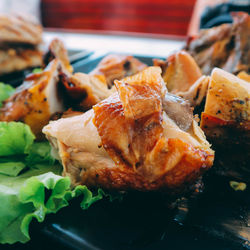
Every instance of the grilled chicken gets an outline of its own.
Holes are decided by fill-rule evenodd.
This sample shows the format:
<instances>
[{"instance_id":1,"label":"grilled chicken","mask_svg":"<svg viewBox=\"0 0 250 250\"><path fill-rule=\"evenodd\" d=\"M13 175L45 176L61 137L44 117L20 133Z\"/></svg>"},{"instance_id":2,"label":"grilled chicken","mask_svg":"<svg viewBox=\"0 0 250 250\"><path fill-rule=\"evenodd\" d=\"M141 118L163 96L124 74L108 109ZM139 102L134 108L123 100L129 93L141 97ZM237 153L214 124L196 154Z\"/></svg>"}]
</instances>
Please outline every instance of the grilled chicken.
<instances>
[{"instance_id":1,"label":"grilled chicken","mask_svg":"<svg viewBox=\"0 0 250 250\"><path fill-rule=\"evenodd\" d=\"M250 83L247 82L227 72L217 68L215 68L211 75L211 79L209 85L204 112L202 113L201 126L205 132L208 137L220 140L228 138L233 138L236 133L231 133L227 134L227 129L234 129L240 131L250 131ZM247 134L242 134L243 138Z\"/></svg>"},{"instance_id":2,"label":"grilled chicken","mask_svg":"<svg viewBox=\"0 0 250 250\"><path fill-rule=\"evenodd\" d=\"M73 71L73 69L71 65L69 60L67 51L62 41L61 40L56 38L57 39L53 39L49 45L47 51L44 55L43 58L43 63L45 68L50 62L56 58L59 59L62 65L67 72L72 73Z\"/></svg>"},{"instance_id":3,"label":"grilled chicken","mask_svg":"<svg viewBox=\"0 0 250 250\"><path fill-rule=\"evenodd\" d=\"M62 74L60 76L60 81L64 84L65 101L67 108L73 108L79 111L86 111L90 109L94 105L110 96L115 90L114 88L110 89L108 88L106 80L104 76L100 75L101 76L95 75L90 75L82 73L75 73L74 75Z\"/></svg>"},{"instance_id":4,"label":"grilled chicken","mask_svg":"<svg viewBox=\"0 0 250 250\"><path fill-rule=\"evenodd\" d=\"M106 79L107 83L110 89L113 85L115 79L121 79L127 76L129 76L137 73L141 71L146 68L146 65L135 58L131 56L121 55L109 55L105 57L102 60L95 69L91 72L90 71L90 75L103 75Z\"/></svg>"},{"instance_id":5,"label":"grilled chicken","mask_svg":"<svg viewBox=\"0 0 250 250\"><path fill-rule=\"evenodd\" d=\"M53 147L54 153L64 166L64 175L71 177L73 185L84 184L94 187L102 187L107 189L126 190L134 189L143 191L156 190L164 190L169 193L179 193L189 187L208 169L213 165L214 154L202 131L192 117L192 110L184 100L167 93L159 67L149 67L142 72L119 81L115 81L115 85L118 91L96 105L89 111L81 115L50 122L43 130ZM187 119L181 119L184 114Z\"/></svg>"},{"instance_id":6,"label":"grilled chicken","mask_svg":"<svg viewBox=\"0 0 250 250\"><path fill-rule=\"evenodd\" d=\"M203 76L201 71L199 67L193 58L188 53L184 51L180 51L168 57L166 61L161 60L157 59L154 59L154 65L162 67L162 76L166 84L168 91L185 99L188 100L193 107L198 106L203 102L206 96L209 79L209 77Z\"/></svg>"},{"instance_id":7,"label":"grilled chicken","mask_svg":"<svg viewBox=\"0 0 250 250\"><path fill-rule=\"evenodd\" d=\"M205 105L205 109L201 117L201 127L208 138L212 141L215 148L218 162L217 165L221 167L223 173L232 177L241 179L245 181L249 181L250 171L249 166L250 150L250 83L243 80L223 70L216 68L212 72Z\"/></svg>"},{"instance_id":8,"label":"grilled chicken","mask_svg":"<svg viewBox=\"0 0 250 250\"><path fill-rule=\"evenodd\" d=\"M0 110L0 121L21 121L29 125L36 136L39 140L42 136L41 130L49 121L51 115L57 112L61 112L65 110L63 104L63 102L60 96L57 88L58 88L59 73L62 67L60 62L57 58L49 64L43 72L34 74L27 76L24 82L21 86L17 88L15 93L11 97L5 101L3 106Z\"/></svg>"},{"instance_id":9,"label":"grilled chicken","mask_svg":"<svg viewBox=\"0 0 250 250\"><path fill-rule=\"evenodd\" d=\"M229 72L236 74L241 71L250 72L250 52L249 48L250 44L250 16L246 13L241 12L233 13L233 24L224 24L210 29L202 30L198 36L198 37L189 40L187 44L185 49L192 55L204 74L210 74L214 67L218 67L223 69Z\"/></svg>"},{"instance_id":10,"label":"grilled chicken","mask_svg":"<svg viewBox=\"0 0 250 250\"><path fill-rule=\"evenodd\" d=\"M24 16L10 15L0 15L0 34L1 32L0 41L0 74L4 74L13 72L23 70L27 68L41 66L42 62L42 53L38 47L38 46L42 41L42 27L29 19L22 17Z\"/></svg>"},{"instance_id":11,"label":"grilled chicken","mask_svg":"<svg viewBox=\"0 0 250 250\"><path fill-rule=\"evenodd\" d=\"M246 82L250 82L250 74L248 74L244 71L242 71L236 76L243 80L248 81Z\"/></svg>"}]
</instances>

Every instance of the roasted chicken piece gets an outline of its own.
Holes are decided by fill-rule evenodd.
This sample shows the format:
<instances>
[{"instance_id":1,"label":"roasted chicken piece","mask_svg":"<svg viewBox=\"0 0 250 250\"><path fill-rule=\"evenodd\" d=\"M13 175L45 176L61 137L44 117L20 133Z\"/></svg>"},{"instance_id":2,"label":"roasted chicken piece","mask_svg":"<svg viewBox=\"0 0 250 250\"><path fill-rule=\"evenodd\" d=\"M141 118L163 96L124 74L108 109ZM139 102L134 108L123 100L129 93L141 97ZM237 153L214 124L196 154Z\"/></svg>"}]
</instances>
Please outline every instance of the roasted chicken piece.
<instances>
[{"instance_id":1,"label":"roasted chicken piece","mask_svg":"<svg viewBox=\"0 0 250 250\"><path fill-rule=\"evenodd\" d=\"M43 130L51 144L57 158L62 162L64 169L63 174L70 177L73 185L84 184L90 187L102 187L106 189L125 190L133 189L142 191L157 190L164 190L169 193L176 194L188 189L213 163L214 154L202 131L192 117L192 110L185 101L167 93L159 67L150 67L135 75L124 79L120 81L116 80L115 85L118 91L96 105L92 109L81 115L50 122Z\"/></svg>"},{"instance_id":2,"label":"roasted chicken piece","mask_svg":"<svg viewBox=\"0 0 250 250\"><path fill-rule=\"evenodd\" d=\"M147 67L144 63L141 62L137 59L132 56L120 55L112 55L112 54L103 58L102 60L95 69L91 72L90 71L90 75L103 75L106 79L107 83L110 89L112 87L114 83L113 83L115 79L121 79L127 76L129 76L137 73L141 71Z\"/></svg>"},{"instance_id":3,"label":"roasted chicken piece","mask_svg":"<svg viewBox=\"0 0 250 250\"><path fill-rule=\"evenodd\" d=\"M168 91L185 99L188 100L193 107L200 105L205 98L207 91L208 84L209 80L209 77L202 76L202 73L199 67L196 63L194 59L185 51L181 51L174 54L169 57L165 61L157 59L154 59L154 65L162 67L162 76L166 84Z\"/></svg>"},{"instance_id":4,"label":"roasted chicken piece","mask_svg":"<svg viewBox=\"0 0 250 250\"><path fill-rule=\"evenodd\" d=\"M245 132L249 131L250 127L250 83L247 82L227 72L217 68L215 68L212 72L208 90L204 112L202 113L201 126L204 131L209 138L217 139L221 141L223 139L232 139L236 135L236 131L245 131L242 135L243 140L247 139ZM235 133L227 133L227 129L235 129Z\"/></svg>"},{"instance_id":5,"label":"roasted chicken piece","mask_svg":"<svg viewBox=\"0 0 250 250\"><path fill-rule=\"evenodd\" d=\"M0 15L0 34L1 32L0 41L0 74L5 74L26 69L27 68L41 66L42 62L42 53L38 46L42 41L42 27L38 24L37 24L32 20L22 16L12 15Z\"/></svg>"},{"instance_id":6,"label":"roasted chicken piece","mask_svg":"<svg viewBox=\"0 0 250 250\"><path fill-rule=\"evenodd\" d=\"M64 91L65 95L64 96L66 107L70 108L74 108L75 110L82 111L86 111L93 107L92 106L105 99L115 92L114 88L110 89L108 88L106 80L104 76L100 75L101 76L95 75L89 75L82 73L75 73L74 75L62 74L60 76L60 80L64 86Z\"/></svg>"},{"instance_id":7,"label":"roasted chicken piece","mask_svg":"<svg viewBox=\"0 0 250 250\"><path fill-rule=\"evenodd\" d=\"M53 39L49 45L46 53L44 54L43 59L43 66L46 67L50 62L56 58L59 59L62 65L67 72L71 73L73 72L73 68L71 65L69 60L67 51L62 41L61 40L56 38L57 39Z\"/></svg>"},{"instance_id":8,"label":"roasted chicken piece","mask_svg":"<svg viewBox=\"0 0 250 250\"><path fill-rule=\"evenodd\" d=\"M8 99L3 103L3 106L0 110L0 121L21 121L29 125L34 133L38 139L42 138L41 130L49 121L51 115L57 112L61 112L65 110L62 99L58 90L58 83L60 70L62 69L60 61L57 59L55 59L47 66L43 72L34 74L28 75L22 85L16 89L15 93Z\"/></svg>"},{"instance_id":9,"label":"roasted chicken piece","mask_svg":"<svg viewBox=\"0 0 250 250\"><path fill-rule=\"evenodd\" d=\"M244 71L242 71L236 76L243 80L248 81L246 82L250 82L250 74L248 74Z\"/></svg>"},{"instance_id":10,"label":"roasted chicken piece","mask_svg":"<svg viewBox=\"0 0 250 250\"><path fill-rule=\"evenodd\" d=\"M249 181L250 168L249 170L250 146L250 83L243 80L221 69L215 68L212 72L205 105L205 109L201 117L201 127L208 138L212 141L217 153L217 158L219 162L219 165L226 169L225 173L234 177L240 177Z\"/></svg>"},{"instance_id":11,"label":"roasted chicken piece","mask_svg":"<svg viewBox=\"0 0 250 250\"><path fill-rule=\"evenodd\" d=\"M241 71L250 72L250 49L249 51L250 43L250 16L246 13L241 12L233 13L233 24L224 24L210 29L202 30L197 38L189 39L185 49L192 55L204 74L210 74L214 67L218 67L223 69L229 72L236 74Z\"/></svg>"}]
</instances>

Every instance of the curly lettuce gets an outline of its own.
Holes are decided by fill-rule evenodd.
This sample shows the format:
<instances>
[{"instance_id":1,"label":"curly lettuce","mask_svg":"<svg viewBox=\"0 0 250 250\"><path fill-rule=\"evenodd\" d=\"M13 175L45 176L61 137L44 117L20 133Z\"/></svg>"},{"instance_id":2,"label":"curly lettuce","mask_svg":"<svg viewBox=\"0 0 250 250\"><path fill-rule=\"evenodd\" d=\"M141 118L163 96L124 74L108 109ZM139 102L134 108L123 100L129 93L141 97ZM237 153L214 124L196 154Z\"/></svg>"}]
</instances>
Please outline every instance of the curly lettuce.
<instances>
[{"instance_id":1,"label":"curly lettuce","mask_svg":"<svg viewBox=\"0 0 250 250\"><path fill-rule=\"evenodd\" d=\"M12 244L16 242L26 243L30 238L29 233L29 225L32 219L36 219L39 222L43 222L47 214L55 213L62 208L69 205L69 201L75 197L82 196L82 201L80 205L82 209L87 209L90 205L106 196L111 200L122 197L120 196L113 196L106 194L100 189L94 194L85 186L80 185L72 189L70 179L66 177L61 176L62 169L60 165L56 163L54 158L50 154L51 149L48 142L34 142L35 137L28 126L19 122L0 122L0 243L7 243ZM50 194L46 199L45 194Z\"/></svg>"},{"instance_id":2,"label":"curly lettuce","mask_svg":"<svg viewBox=\"0 0 250 250\"><path fill-rule=\"evenodd\" d=\"M0 122L0 156L20 155L29 153L30 150L35 138L29 126L23 123L19 122Z\"/></svg>"},{"instance_id":3,"label":"curly lettuce","mask_svg":"<svg viewBox=\"0 0 250 250\"><path fill-rule=\"evenodd\" d=\"M61 167L58 165L51 166L49 167L45 165L36 165L34 168L16 177L11 177L0 174L0 243L7 243L12 244L16 242L26 243L30 238L29 233L29 224L34 217L39 222L44 221L46 214L55 213L62 208L69 205L70 200L75 197L82 196L81 208L87 209L91 204L103 198L104 193L100 189L95 196L86 186L77 186L73 191L70 187L70 178L61 176ZM45 193L50 190L50 196L45 198Z\"/></svg>"}]
</instances>

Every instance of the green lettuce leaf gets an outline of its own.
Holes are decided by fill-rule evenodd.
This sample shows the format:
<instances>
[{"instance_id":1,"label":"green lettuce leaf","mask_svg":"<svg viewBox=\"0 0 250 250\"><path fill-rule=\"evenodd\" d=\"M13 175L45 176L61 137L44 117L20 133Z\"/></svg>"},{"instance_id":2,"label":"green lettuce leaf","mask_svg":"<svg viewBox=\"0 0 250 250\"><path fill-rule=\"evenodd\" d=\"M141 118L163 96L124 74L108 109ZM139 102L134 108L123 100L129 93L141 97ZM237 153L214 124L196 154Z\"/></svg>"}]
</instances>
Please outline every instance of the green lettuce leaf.
<instances>
[{"instance_id":1,"label":"green lettuce leaf","mask_svg":"<svg viewBox=\"0 0 250 250\"><path fill-rule=\"evenodd\" d=\"M26 164L24 162L20 161L14 161L10 159L8 161L6 158L4 162L0 162L0 174L2 174L15 177L16 176L25 168L26 168Z\"/></svg>"},{"instance_id":2,"label":"green lettuce leaf","mask_svg":"<svg viewBox=\"0 0 250 250\"><path fill-rule=\"evenodd\" d=\"M103 198L104 194L103 190L99 190L95 196L86 186L78 186L73 190L70 189L70 179L67 177L63 177L60 175L61 171L61 167L57 165L51 166L41 165L37 165L25 173L24 173L16 177L11 177L0 174L0 243L7 243L11 244L17 242L26 242L30 239L29 234L29 224L33 218L40 222L44 221L46 214L55 213L62 208L69 205L69 201L75 197L83 196L81 207L85 209L95 202ZM45 194L46 190L51 190L49 198L45 200Z\"/></svg>"},{"instance_id":3,"label":"green lettuce leaf","mask_svg":"<svg viewBox=\"0 0 250 250\"><path fill-rule=\"evenodd\" d=\"M44 142L35 142L32 146L25 160L26 164L30 167L33 165L40 163L49 163L47 164L52 165L55 163L55 159L51 156L51 147L48 141Z\"/></svg>"},{"instance_id":4,"label":"green lettuce leaf","mask_svg":"<svg viewBox=\"0 0 250 250\"><path fill-rule=\"evenodd\" d=\"M80 205L82 209L87 209L90 205L106 196L111 200L118 199L122 199L121 195L114 195L106 194L100 188L95 195L85 186L79 185L72 190L69 177L62 177L61 174L62 169L60 165L55 165L55 160L50 153L51 149L48 142L34 142L34 137L28 125L18 122L0 122L0 243L7 243L12 244L16 242L26 242L30 239L29 234L29 224L34 217L38 222L44 221L46 214L55 213L62 208L69 205L69 201L74 198L80 196L84 197ZM46 199L45 194L50 194Z\"/></svg>"},{"instance_id":5,"label":"green lettuce leaf","mask_svg":"<svg viewBox=\"0 0 250 250\"><path fill-rule=\"evenodd\" d=\"M36 68L32 70L32 72L33 74L40 73L43 71L42 68Z\"/></svg>"},{"instance_id":6,"label":"green lettuce leaf","mask_svg":"<svg viewBox=\"0 0 250 250\"><path fill-rule=\"evenodd\" d=\"M15 155L26 154L29 152L35 138L29 126L23 123L19 122L0 122L0 156L6 156Z\"/></svg>"},{"instance_id":7,"label":"green lettuce leaf","mask_svg":"<svg viewBox=\"0 0 250 250\"><path fill-rule=\"evenodd\" d=\"M2 102L11 96L15 91L15 90L11 85L5 84L1 82L0 83L0 107L2 107Z\"/></svg>"}]
</instances>

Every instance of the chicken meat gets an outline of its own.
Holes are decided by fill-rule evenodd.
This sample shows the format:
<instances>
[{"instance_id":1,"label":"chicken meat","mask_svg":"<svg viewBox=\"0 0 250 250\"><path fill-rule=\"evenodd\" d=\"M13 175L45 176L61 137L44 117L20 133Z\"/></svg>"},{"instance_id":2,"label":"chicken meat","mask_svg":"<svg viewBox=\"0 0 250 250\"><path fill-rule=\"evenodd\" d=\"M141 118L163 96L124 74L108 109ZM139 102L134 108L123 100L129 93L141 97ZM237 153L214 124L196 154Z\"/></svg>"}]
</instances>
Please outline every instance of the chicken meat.
<instances>
[{"instance_id":1,"label":"chicken meat","mask_svg":"<svg viewBox=\"0 0 250 250\"><path fill-rule=\"evenodd\" d=\"M96 105L92 109L81 115L52 121L44 127L43 131L53 147L53 153L61 162L64 169L63 174L70 177L73 185L84 184L90 187L101 187L112 190L139 190L143 191L158 190L163 190L168 193L175 194L182 192L194 184L203 173L213 165L214 153L201 130L193 118L192 110L184 100L168 93L161 75L161 69L157 67L150 67L135 75L119 81L115 80L117 91L107 98Z\"/></svg>"}]
</instances>

